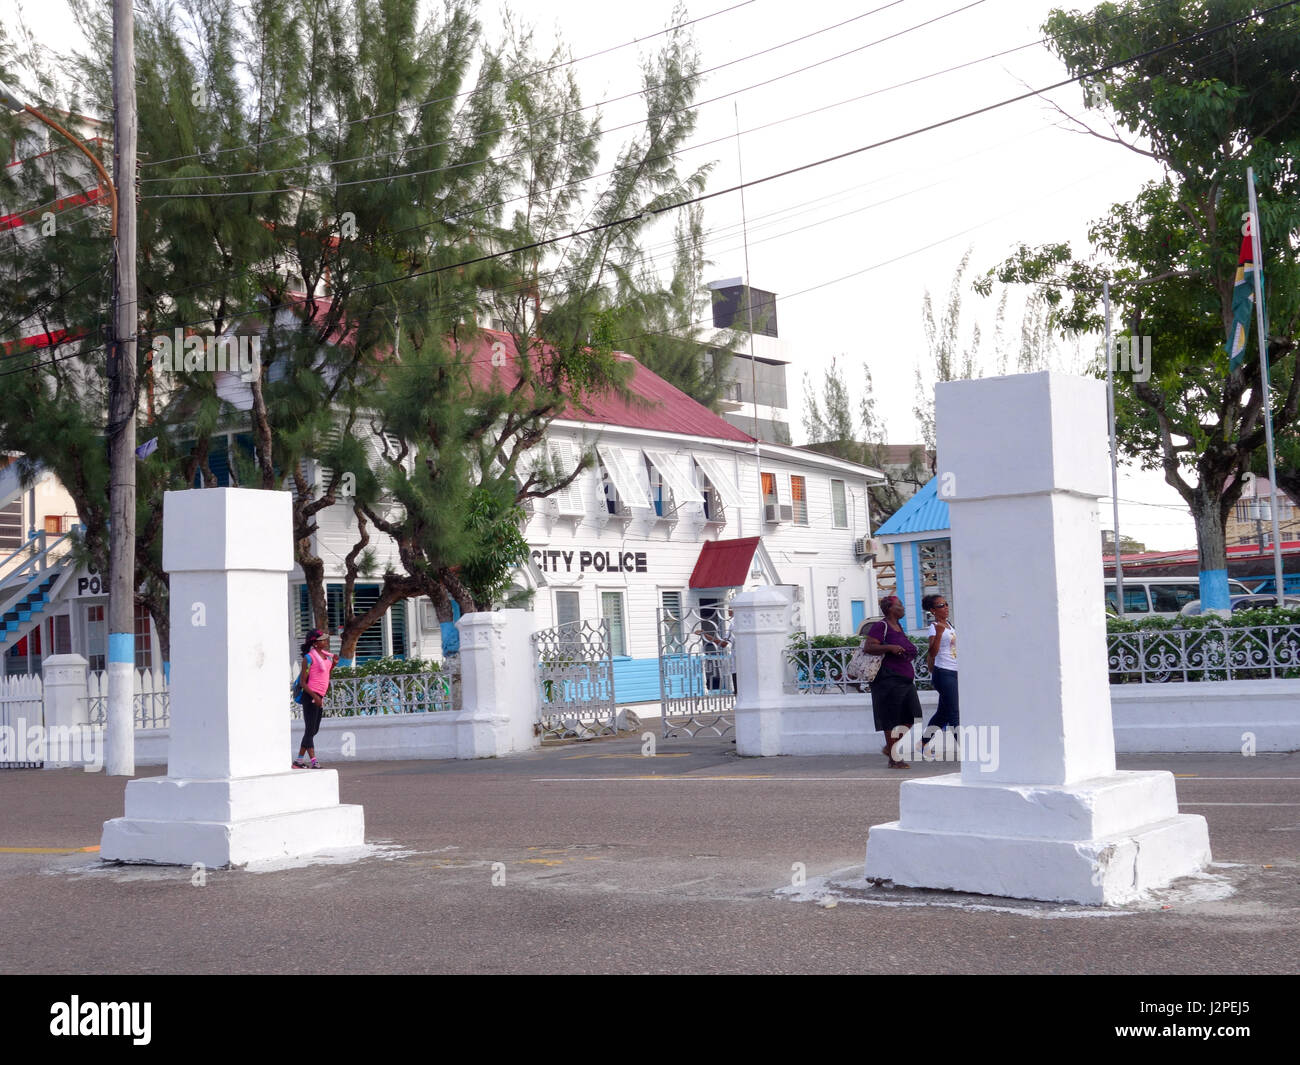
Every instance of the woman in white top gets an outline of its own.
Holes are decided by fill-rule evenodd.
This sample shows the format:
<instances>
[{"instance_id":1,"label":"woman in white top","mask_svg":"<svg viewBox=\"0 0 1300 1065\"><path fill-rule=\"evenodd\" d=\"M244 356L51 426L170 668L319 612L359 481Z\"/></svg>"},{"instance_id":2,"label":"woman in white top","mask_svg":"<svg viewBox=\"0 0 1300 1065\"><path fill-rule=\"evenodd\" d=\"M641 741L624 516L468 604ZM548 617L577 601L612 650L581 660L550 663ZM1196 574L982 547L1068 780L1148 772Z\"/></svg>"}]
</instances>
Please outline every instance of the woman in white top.
<instances>
[{"instance_id":1,"label":"woman in white top","mask_svg":"<svg viewBox=\"0 0 1300 1065\"><path fill-rule=\"evenodd\" d=\"M927 659L935 689L939 695L938 708L925 729L934 736L934 730L956 727L959 723L957 645L955 628L949 622L949 607L944 596L935 594L923 598L922 605L925 610L932 612L934 619L928 630L929 644Z\"/></svg>"}]
</instances>

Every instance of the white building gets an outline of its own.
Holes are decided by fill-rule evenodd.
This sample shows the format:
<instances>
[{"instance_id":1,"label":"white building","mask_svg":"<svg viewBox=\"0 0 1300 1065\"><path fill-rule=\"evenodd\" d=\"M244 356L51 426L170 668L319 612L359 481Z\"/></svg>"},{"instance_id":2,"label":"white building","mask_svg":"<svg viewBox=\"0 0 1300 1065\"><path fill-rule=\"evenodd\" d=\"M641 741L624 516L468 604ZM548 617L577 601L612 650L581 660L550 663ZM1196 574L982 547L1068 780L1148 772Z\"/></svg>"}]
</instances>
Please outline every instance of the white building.
<instances>
[{"instance_id":1,"label":"white building","mask_svg":"<svg viewBox=\"0 0 1300 1065\"><path fill-rule=\"evenodd\" d=\"M790 359L779 337L776 294L768 291L744 286L742 277L711 282L713 327L732 331L739 337L725 371L726 381L720 405L724 420L765 442L788 444L792 441L786 371Z\"/></svg>"}]
</instances>

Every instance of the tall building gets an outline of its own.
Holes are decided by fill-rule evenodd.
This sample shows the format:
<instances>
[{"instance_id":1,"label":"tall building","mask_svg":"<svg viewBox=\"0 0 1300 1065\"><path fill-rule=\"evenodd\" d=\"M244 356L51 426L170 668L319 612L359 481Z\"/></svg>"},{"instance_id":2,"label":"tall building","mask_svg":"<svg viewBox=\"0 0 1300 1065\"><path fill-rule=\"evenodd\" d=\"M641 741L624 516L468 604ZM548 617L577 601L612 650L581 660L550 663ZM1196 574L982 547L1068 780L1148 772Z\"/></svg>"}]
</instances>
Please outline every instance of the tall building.
<instances>
[{"instance_id":1,"label":"tall building","mask_svg":"<svg viewBox=\"0 0 1300 1065\"><path fill-rule=\"evenodd\" d=\"M715 328L733 330L740 339L725 372L726 384L720 405L723 418L732 425L764 442L790 445L791 439L786 370L790 361L779 338L775 293L745 286L739 277L709 283L713 296L713 323Z\"/></svg>"}]
</instances>

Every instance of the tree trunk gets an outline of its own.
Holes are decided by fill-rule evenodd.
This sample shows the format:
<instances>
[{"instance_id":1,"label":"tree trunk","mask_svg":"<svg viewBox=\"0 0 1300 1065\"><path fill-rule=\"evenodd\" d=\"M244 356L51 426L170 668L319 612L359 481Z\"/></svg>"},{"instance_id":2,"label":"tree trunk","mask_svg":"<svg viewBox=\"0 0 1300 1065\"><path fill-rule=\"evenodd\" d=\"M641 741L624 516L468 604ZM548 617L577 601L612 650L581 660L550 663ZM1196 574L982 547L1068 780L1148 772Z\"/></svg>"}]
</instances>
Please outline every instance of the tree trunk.
<instances>
[{"instance_id":1,"label":"tree trunk","mask_svg":"<svg viewBox=\"0 0 1300 1065\"><path fill-rule=\"evenodd\" d=\"M314 627L328 634L329 628L328 607L324 579L324 566L320 557L312 556L300 542L298 562L304 573L304 579L308 592Z\"/></svg>"},{"instance_id":2,"label":"tree trunk","mask_svg":"<svg viewBox=\"0 0 1300 1065\"><path fill-rule=\"evenodd\" d=\"M1228 597L1226 542L1221 492L1209 491L1203 478L1201 483L1194 489L1190 507L1196 528L1202 609L1227 609L1230 605Z\"/></svg>"}]
</instances>

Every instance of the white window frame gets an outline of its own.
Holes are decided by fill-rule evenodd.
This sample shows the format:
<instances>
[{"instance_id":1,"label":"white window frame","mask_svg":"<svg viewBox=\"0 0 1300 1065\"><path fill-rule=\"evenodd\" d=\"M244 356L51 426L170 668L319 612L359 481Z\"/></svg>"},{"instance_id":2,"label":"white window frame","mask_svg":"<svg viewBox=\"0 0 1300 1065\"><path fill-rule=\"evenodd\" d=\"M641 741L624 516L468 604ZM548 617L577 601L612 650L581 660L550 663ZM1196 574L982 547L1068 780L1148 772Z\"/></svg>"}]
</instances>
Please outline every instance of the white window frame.
<instances>
[{"instance_id":1,"label":"white window frame","mask_svg":"<svg viewBox=\"0 0 1300 1065\"><path fill-rule=\"evenodd\" d=\"M578 622L582 621L581 596L580 592L575 589L554 588L553 607L554 612L553 617L555 626L568 623L560 620L560 595L572 595L576 606L576 616L573 621Z\"/></svg>"},{"instance_id":2,"label":"white window frame","mask_svg":"<svg viewBox=\"0 0 1300 1065\"><path fill-rule=\"evenodd\" d=\"M831 489L832 515L832 527L838 529L847 529L849 525L848 491L846 481L832 477L830 481ZM840 504L838 510L836 504L836 485L840 485Z\"/></svg>"}]
</instances>

